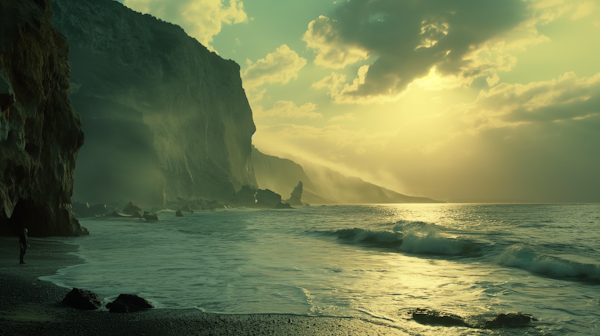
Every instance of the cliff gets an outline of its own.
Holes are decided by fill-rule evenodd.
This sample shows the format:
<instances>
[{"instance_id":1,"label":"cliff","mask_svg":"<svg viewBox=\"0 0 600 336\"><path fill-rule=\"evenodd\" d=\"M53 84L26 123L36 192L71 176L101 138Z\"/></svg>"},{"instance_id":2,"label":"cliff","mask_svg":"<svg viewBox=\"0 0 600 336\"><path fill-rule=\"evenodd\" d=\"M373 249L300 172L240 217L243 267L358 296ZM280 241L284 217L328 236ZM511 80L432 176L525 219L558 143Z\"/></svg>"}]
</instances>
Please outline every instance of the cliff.
<instances>
[{"instance_id":1,"label":"cliff","mask_svg":"<svg viewBox=\"0 0 600 336\"><path fill-rule=\"evenodd\" d=\"M280 194L285 198L294 190L300 180L304 183L301 201L310 204L330 204L334 203L345 204L405 203L433 203L437 201L424 197L407 196L362 180L356 177L349 177L324 166L307 163L299 164L291 160L264 154L257 149L253 147L252 159L256 175L257 183L260 188L268 188Z\"/></svg>"},{"instance_id":2,"label":"cliff","mask_svg":"<svg viewBox=\"0 0 600 336\"><path fill-rule=\"evenodd\" d=\"M242 185L256 186L253 169L249 161L251 150L251 137L255 131L251 110L241 83L240 68L235 62L223 59L190 37L178 26L132 11L114 0L53 0L54 26L65 35L71 47L71 98L76 111L81 115L87 144L82 148L77 164L74 199L92 202L105 202L118 199L134 199L147 204L159 205L167 200L203 198L229 201Z\"/></svg>"},{"instance_id":3,"label":"cliff","mask_svg":"<svg viewBox=\"0 0 600 336\"><path fill-rule=\"evenodd\" d=\"M88 233L72 215L70 200L73 190L73 175L78 151L84 140L80 119L71 106L67 92L69 88L69 68L68 55L69 47L64 37L53 28L51 21L52 14L49 0L28 0L14 1L0 0L0 108L2 114L0 120L0 234L18 234L23 227L28 227L30 236L47 236L51 235L74 236Z\"/></svg>"}]
</instances>

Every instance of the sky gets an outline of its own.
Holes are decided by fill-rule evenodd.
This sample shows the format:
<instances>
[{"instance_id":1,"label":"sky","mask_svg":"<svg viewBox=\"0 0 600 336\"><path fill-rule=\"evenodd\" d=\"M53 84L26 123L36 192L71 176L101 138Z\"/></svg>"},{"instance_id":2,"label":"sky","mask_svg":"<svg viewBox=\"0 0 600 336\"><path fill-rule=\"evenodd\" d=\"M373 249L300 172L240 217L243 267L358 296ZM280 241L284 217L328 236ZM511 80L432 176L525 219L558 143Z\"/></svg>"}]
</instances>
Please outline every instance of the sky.
<instances>
[{"instance_id":1,"label":"sky","mask_svg":"<svg viewBox=\"0 0 600 336\"><path fill-rule=\"evenodd\" d=\"M182 26L187 33L224 58L240 63L243 84L252 108L257 129L252 142L264 153L322 165L408 195L423 196L450 202L524 202L529 203L600 202L600 0L333 0L123 0L126 6Z\"/></svg>"}]
</instances>

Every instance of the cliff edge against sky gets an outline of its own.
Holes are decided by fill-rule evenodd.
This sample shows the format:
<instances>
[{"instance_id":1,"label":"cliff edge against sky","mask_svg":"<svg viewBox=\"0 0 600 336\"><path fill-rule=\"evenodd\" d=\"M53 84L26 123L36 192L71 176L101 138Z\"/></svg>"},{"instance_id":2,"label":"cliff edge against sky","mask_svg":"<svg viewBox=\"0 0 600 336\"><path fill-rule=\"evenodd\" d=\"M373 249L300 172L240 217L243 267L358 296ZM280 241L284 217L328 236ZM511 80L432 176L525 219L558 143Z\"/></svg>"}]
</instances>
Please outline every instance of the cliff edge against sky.
<instances>
[{"instance_id":1,"label":"cliff edge against sky","mask_svg":"<svg viewBox=\"0 0 600 336\"><path fill-rule=\"evenodd\" d=\"M79 156L75 178L75 201L104 202L120 199L134 199L141 202L159 205L167 200L199 198L229 200L242 185L256 186L253 169L249 160L251 153L251 138L255 131L251 110L242 86L239 65L232 61L223 59L186 34L180 27L131 10L119 3L111 0L54 0L53 5L55 28L66 36L71 48L71 98L75 109L82 117L86 143Z\"/></svg>"},{"instance_id":2,"label":"cliff edge against sky","mask_svg":"<svg viewBox=\"0 0 600 336\"><path fill-rule=\"evenodd\" d=\"M50 0L28 0L14 1L0 0L0 139L0 234L17 234L22 227L27 227L31 236L46 236L50 235L73 236L83 234L87 232L73 216L70 203L73 187L73 175L78 151L84 140L80 119L71 106L67 92L69 88L69 68L68 55L69 47L64 37L52 27Z\"/></svg>"}]
</instances>

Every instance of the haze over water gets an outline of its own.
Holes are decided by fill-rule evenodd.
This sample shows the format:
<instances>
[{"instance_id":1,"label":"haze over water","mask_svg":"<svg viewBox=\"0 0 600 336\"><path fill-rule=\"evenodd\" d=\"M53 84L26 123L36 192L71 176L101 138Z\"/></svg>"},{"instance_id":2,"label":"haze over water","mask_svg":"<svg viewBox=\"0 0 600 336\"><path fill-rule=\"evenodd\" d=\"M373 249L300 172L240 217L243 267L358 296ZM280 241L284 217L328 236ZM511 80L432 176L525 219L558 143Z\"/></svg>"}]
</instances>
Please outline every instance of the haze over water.
<instances>
[{"instance_id":1,"label":"haze over water","mask_svg":"<svg viewBox=\"0 0 600 336\"><path fill-rule=\"evenodd\" d=\"M76 240L61 239L81 245L79 253L87 263L60 270L57 275L43 278L63 286L89 289L108 299L123 293L137 293L153 302L160 308L197 308L207 312L228 313L285 313L319 316L353 316L395 326L411 334L492 334L498 331L424 326L409 319L409 309L419 307L455 313L475 321L490 319L499 313L518 312L529 313L539 320L527 329L502 330L503 334L521 335L525 332L543 335L596 334L599 314L600 252L596 247L599 240L600 205L511 205L400 204L396 205L332 206L301 207L291 210L234 210L194 213L178 219L173 212L160 212L160 222L149 223L127 219L93 219L82 222L93 234Z\"/></svg>"}]
</instances>

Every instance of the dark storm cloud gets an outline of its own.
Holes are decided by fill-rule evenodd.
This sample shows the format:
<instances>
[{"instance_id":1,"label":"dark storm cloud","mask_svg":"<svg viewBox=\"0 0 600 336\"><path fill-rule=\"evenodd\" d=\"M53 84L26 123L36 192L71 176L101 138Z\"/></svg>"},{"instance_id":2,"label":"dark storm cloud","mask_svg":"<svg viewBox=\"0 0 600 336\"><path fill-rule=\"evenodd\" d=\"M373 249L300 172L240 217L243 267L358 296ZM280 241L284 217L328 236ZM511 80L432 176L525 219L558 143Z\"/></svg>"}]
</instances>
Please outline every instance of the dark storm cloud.
<instances>
[{"instance_id":1,"label":"dark storm cloud","mask_svg":"<svg viewBox=\"0 0 600 336\"><path fill-rule=\"evenodd\" d=\"M524 27L533 14L533 10L522 0L489 1L473 0L450 1L446 0L351 0L342 3L330 17L322 16L311 22L303 40L317 52L315 60L316 64L338 69L372 56L375 60L370 66L363 82L352 90L345 90L346 95L362 96L395 95L401 92L414 80L427 75L435 66L438 74L471 78L487 74L502 66L502 55L487 55L484 61L473 55L487 45L504 40L511 31L518 27ZM526 38L539 37L537 31L529 29L530 35Z\"/></svg>"}]
</instances>

